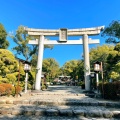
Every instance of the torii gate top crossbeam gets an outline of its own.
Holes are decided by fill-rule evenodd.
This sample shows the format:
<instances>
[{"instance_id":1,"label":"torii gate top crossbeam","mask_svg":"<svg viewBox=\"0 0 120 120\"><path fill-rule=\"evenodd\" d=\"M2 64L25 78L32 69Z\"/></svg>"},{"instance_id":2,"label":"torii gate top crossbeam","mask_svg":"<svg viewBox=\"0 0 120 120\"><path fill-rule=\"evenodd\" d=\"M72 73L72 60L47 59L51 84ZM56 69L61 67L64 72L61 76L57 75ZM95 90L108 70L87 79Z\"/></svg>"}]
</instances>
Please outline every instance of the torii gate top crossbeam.
<instances>
[{"instance_id":1,"label":"torii gate top crossbeam","mask_svg":"<svg viewBox=\"0 0 120 120\"><path fill-rule=\"evenodd\" d=\"M104 29L104 26L100 26L98 27L89 28L75 29L68 29L67 31L67 35L70 36L81 36L85 34L90 35L96 35L100 33L100 31ZM59 29L55 30L51 29L38 29L28 28L24 28L28 33L29 35L34 36L38 36L42 35L47 36L58 36L59 34Z\"/></svg>"},{"instance_id":2,"label":"torii gate top crossbeam","mask_svg":"<svg viewBox=\"0 0 120 120\"><path fill-rule=\"evenodd\" d=\"M82 39L78 40L69 40L66 42L60 42L55 40L51 40L51 41L45 39L44 41L44 45L78 45L83 44L83 43ZM99 43L99 39L94 39L93 41L90 37L90 39L88 39L88 43L91 44L98 44ZM29 40L29 44L39 45L38 44L38 39L34 40Z\"/></svg>"}]
</instances>

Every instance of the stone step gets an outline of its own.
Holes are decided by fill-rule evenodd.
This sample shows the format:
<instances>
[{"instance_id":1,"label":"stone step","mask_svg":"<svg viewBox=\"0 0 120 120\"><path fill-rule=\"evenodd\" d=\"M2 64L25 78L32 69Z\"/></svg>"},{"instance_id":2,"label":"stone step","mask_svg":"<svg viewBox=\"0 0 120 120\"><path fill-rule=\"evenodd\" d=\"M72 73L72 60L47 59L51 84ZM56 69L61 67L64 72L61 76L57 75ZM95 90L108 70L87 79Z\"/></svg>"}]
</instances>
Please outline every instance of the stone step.
<instances>
[{"instance_id":1,"label":"stone step","mask_svg":"<svg viewBox=\"0 0 120 120\"><path fill-rule=\"evenodd\" d=\"M93 118L89 117L77 116L39 116L33 115L29 116L21 115L16 116L14 115L5 115L7 116L1 115L0 118L0 120L119 120L119 117L118 119L116 118L95 118L91 117Z\"/></svg>"},{"instance_id":2,"label":"stone step","mask_svg":"<svg viewBox=\"0 0 120 120\"><path fill-rule=\"evenodd\" d=\"M67 95L76 96L82 96L80 97L84 96L83 97L87 95L83 94L75 93L63 93L65 94L61 93L54 93L48 92L50 93L46 92L48 93L30 93L29 95L33 96L40 95L56 95L69 96ZM24 93L23 95L25 95Z\"/></svg>"},{"instance_id":3,"label":"stone step","mask_svg":"<svg viewBox=\"0 0 120 120\"><path fill-rule=\"evenodd\" d=\"M24 95L28 94L33 96L34 95L76 95L85 96L85 94L83 93L74 92L74 90L72 93L70 92L71 93L62 91L56 92L51 92L47 91L43 91L41 92L34 92L22 93L20 94Z\"/></svg>"},{"instance_id":4,"label":"stone step","mask_svg":"<svg viewBox=\"0 0 120 120\"><path fill-rule=\"evenodd\" d=\"M114 118L119 119L120 117L120 108L116 109L117 108L109 108L98 106L100 107L96 106L71 106L73 107L67 106L45 106L39 105L41 106L31 105L19 105L7 106L8 105L0 107L0 114L3 116L8 115L19 116L17 115L30 116L60 116L73 117L77 117L94 118L107 118L109 119Z\"/></svg>"},{"instance_id":5,"label":"stone step","mask_svg":"<svg viewBox=\"0 0 120 120\"><path fill-rule=\"evenodd\" d=\"M33 100L35 99L28 100L24 99L26 100L22 100L16 99L18 100L9 99L7 100L0 100L0 107L2 104L6 104L10 105L8 104L19 105L49 105L53 106L66 105L72 106L76 105L81 106L100 106L109 107L120 108L120 102L116 102L100 101L96 101L94 100L95 101L85 100L87 101L83 100L61 100L63 99L59 100L55 100L47 99L49 100L43 99L39 99L35 100L37 99Z\"/></svg>"}]
</instances>

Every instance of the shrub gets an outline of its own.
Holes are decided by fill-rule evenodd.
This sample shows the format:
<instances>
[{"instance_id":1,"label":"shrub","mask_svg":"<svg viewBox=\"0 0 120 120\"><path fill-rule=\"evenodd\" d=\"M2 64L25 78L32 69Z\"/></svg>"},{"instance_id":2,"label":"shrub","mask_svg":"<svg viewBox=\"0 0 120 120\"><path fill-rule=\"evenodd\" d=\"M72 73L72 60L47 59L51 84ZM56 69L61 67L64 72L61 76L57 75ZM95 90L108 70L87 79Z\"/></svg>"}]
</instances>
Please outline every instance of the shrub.
<instances>
[{"instance_id":1,"label":"shrub","mask_svg":"<svg viewBox=\"0 0 120 120\"><path fill-rule=\"evenodd\" d=\"M42 90L47 89L47 85L44 79L42 79L41 88Z\"/></svg>"},{"instance_id":2,"label":"shrub","mask_svg":"<svg viewBox=\"0 0 120 120\"><path fill-rule=\"evenodd\" d=\"M119 94L120 86L120 81L115 81L117 82L108 83L104 83L104 84L102 87L102 83L99 84L99 89L104 97L105 99L109 99L114 100L119 98L119 96L120 92ZM103 89L101 88L103 87Z\"/></svg>"},{"instance_id":3,"label":"shrub","mask_svg":"<svg viewBox=\"0 0 120 120\"><path fill-rule=\"evenodd\" d=\"M13 85L12 88L11 95L14 96L15 96L15 87Z\"/></svg>"},{"instance_id":4,"label":"shrub","mask_svg":"<svg viewBox=\"0 0 120 120\"><path fill-rule=\"evenodd\" d=\"M4 94L5 94L5 88L2 86L0 86L0 96Z\"/></svg>"},{"instance_id":5,"label":"shrub","mask_svg":"<svg viewBox=\"0 0 120 120\"><path fill-rule=\"evenodd\" d=\"M4 87L5 89L5 95L10 96L12 92L12 88L13 88L12 84L4 83L2 84L0 84L0 86Z\"/></svg>"},{"instance_id":6,"label":"shrub","mask_svg":"<svg viewBox=\"0 0 120 120\"><path fill-rule=\"evenodd\" d=\"M79 84L83 90L84 88L85 90L85 82L84 81L80 81Z\"/></svg>"},{"instance_id":7,"label":"shrub","mask_svg":"<svg viewBox=\"0 0 120 120\"><path fill-rule=\"evenodd\" d=\"M16 86L15 89L15 94L21 94L19 93L23 90L22 89L20 86Z\"/></svg>"}]
</instances>

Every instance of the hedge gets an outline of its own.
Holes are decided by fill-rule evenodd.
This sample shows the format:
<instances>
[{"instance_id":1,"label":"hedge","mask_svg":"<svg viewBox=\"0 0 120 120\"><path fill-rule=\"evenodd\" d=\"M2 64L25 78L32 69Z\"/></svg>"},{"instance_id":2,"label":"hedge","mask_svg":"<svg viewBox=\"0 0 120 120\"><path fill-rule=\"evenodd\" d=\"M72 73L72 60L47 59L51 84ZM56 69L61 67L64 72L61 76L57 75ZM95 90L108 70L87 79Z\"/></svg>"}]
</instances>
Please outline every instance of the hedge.
<instances>
[{"instance_id":1,"label":"hedge","mask_svg":"<svg viewBox=\"0 0 120 120\"><path fill-rule=\"evenodd\" d=\"M103 84L103 86L101 82L99 85L99 89L102 94L102 96L106 99L115 100L120 98L120 81L116 81L118 82L106 83Z\"/></svg>"}]
</instances>

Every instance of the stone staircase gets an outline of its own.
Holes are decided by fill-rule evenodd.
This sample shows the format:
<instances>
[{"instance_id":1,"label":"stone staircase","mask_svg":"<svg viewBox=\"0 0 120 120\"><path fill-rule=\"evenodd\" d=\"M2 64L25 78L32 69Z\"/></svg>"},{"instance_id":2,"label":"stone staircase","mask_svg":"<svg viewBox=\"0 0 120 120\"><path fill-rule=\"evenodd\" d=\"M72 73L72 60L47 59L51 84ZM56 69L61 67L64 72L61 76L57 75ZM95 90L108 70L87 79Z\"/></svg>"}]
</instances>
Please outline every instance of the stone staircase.
<instances>
[{"instance_id":1,"label":"stone staircase","mask_svg":"<svg viewBox=\"0 0 120 120\"><path fill-rule=\"evenodd\" d=\"M50 92L46 91L48 92L36 93L34 93L24 94L24 96L17 98L8 98L0 99L0 119L3 120L9 120L7 119L14 120L120 120L120 103L119 101L115 102L111 101L100 100L86 96L84 95L86 94L78 93L65 93L61 92L57 93L54 91L55 92Z\"/></svg>"}]
</instances>

